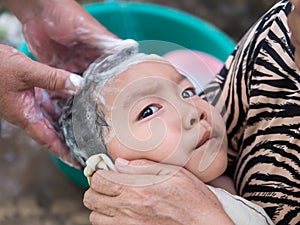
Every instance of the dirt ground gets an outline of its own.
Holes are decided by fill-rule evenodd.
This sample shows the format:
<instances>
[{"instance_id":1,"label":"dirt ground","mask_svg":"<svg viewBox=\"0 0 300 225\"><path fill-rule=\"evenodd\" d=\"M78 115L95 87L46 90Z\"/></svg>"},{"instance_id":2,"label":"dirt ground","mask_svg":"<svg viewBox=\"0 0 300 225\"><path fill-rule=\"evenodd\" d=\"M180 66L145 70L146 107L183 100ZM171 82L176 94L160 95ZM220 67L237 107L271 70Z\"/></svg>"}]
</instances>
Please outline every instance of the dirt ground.
<instances>
[{"instance_id":1,"label":"dirt ground","mask_svg":"<svg viewBox=\"0 0 300 225\"><path fill-rule=\"evenodd\" d=\"M63 224L68 225L84 225L89 224L88 218L89 212L82 204L82 199L84 191L67 179L55 165L51 161L46 151L30 139L20 130L2 121L1 126L0 153L0 224L11 225L59 225ZM144 0L144 2L151 2L164 5L185 11L201 18L213 24L223 31L230 37L236 41L240 38L251 25L276 1L269 0L170 0ZM3 9L0 4L1 11Z\"/></svg>"}]
</instances>

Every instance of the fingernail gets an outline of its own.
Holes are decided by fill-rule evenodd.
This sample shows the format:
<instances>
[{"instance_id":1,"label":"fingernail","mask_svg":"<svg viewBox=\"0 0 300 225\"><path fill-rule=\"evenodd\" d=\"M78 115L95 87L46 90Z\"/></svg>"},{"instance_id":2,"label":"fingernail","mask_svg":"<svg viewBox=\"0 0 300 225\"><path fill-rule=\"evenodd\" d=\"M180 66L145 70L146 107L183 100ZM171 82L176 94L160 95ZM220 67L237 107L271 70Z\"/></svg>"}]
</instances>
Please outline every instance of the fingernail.
<instances>
[{"instance_id":1,"label":"fingernail","mask_svg":"<svg viewBox=\"0 0 300 225\"><path fill-rule=\"evenodd\" d=\"M121 167L124 167L128 165L129 163L130 162L122 158L117 158L115 162L115 164Z\"/></svg>"},{"instance_id":2,"label":"fingernail","mask_svg":"<svg viewBox=\"0 0 300 225\"><path fill-rule=\"evenodd\" d=\"M84 79L79 75L72 73L71 73L68 80L66 82L65 87L68 91L70 95L71 94L73 95L78 93L82 88L84 83Z\"/></svg>"}]
</instances>

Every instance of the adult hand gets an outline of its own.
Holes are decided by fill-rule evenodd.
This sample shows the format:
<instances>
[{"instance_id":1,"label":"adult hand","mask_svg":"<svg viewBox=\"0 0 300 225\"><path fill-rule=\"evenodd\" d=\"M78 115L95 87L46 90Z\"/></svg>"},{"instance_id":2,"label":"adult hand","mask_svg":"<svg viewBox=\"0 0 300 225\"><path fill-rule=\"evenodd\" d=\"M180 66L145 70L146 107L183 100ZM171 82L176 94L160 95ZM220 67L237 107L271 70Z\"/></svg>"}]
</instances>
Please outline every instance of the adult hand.
<instances>
[{"instance_id":1,"label":"adult hand","mask_svg":"<svg viewBox=\"0 0 300 225\"><path fill-rule=\"evenodd\" d=\"M76 75L59 69L55 69L32 60L12 47L4 45L0 45L0 107L0 117L24 129L28 135L48 149L53 153L67 162L78 165L70 155L69 150L56 132L52 119L57 112L56 108L44 89L52 91L59 91L66 94L73 94L81 88L81 82L82 78Z\"/></svg>"},{"instance_id":2,"label":"adult hand","mask_svg":"<svg viewBox=\"0 0 300 225\"><path fill-rule=\"evenodd\" d=\"M76 73L81 73L86 69L88 65L106 51L109 51L116 46L122 41L111 33L94 18L84 10L85 9L74 0L53 0L49 1L29 0L4 0L9 8L14 12L21 22L23 26L23 33L30 50L36 58L39 61L57 68L61 68Z\"/></svg>"},{"instance_id":3,"label":"adult hand","mask_svg":"<svg viewBox=\"0 0 300 225\"><path fill-rule=\"evenodd\" d=\"M114 51L114 47L120 47L124 42L117 38L103 27L78 4L73 0L53 0L49 1L39 0L3 0L4 4L16 15L23 25L23 32L30 50L39 61L57 68L65 69L72 72L82 73L91 62L103 53ZM1 83L0 88L1 97L0 102L0 116L12 123L24 129L33 138L65 161L73 164L75 163L65 145L61 140L55 131L55 127L53 119L57 118L57 107L53 104L52 99L45 90L39 88L44 88L53 91L57 97L56 91L74 92L76 88L71 84L70 73L65 71L55 69L35 62L10 47L1 45L1 60L0 70L2 74L0 78ZM72 79L77 75L71 75Z\"/></svg>"},{"instance_id":4,"label":"adult hand","mask_svg":"<svg viewBox=\"0 0 300 225\"><path fill-rule=\"evenodd\" d=\"M90 189L85 193L84 200L84 205L93 211L90 216L90 220L93 225L108 224L119 224L121 220L123 224L143 224L152 225L163 224L172 225L187 224L191 225L212 224L234 224L224 211L216 197L207 187L207 186L187 170L173 166L153 163L143 160L133 161L126 165L123 160L116 159L116 168L121 173L116 173L109 171L99 170L93 175Z\"/></svg>"},{"instance_id":5,"label":"adult hand","mask_svg":"<svg viewBox=\"0 0 300 225\"><path fill-rule=\"evenodd\" d=\"M294 5L294 9L288 16L288 24L290 29L292 33L291 37L291 41L295 48L295 62L298 68L300 68L300 25L299 27L300 19L300 0L290 0L290 2Z\"/></svg>"}]
</instances>

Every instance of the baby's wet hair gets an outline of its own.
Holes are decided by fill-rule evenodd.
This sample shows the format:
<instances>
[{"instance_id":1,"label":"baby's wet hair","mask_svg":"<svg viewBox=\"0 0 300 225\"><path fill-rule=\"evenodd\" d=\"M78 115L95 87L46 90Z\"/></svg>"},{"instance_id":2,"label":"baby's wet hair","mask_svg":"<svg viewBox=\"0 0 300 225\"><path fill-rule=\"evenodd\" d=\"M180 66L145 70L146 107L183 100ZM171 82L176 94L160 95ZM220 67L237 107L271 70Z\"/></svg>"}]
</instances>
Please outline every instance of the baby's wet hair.
<instances>
[{"instance_id":1,"label":"baby's wet hair","mask_svg":"<svg viewBox=\"0 0 300 225\"><path fill-rule=\"evenodd\" d=\"M83 88L78 95L70 98L64 108L63 113L60 119L60 124L63 136L74 157L84 166L87 159L94 154L103 153L108 155L106 142L109 137L110 127L105 114L106 103L100 94L106 84L115 78L119 74L120 74L132 66L145 61L153 61L157 60L161 61L165 61L162 57L152 54L148 54L138 53L138 46L137 42L129 41L127 47L126 45L113 54L103 56L94 61L83 74L84 82Z\"/></svg>"}]
</instances>

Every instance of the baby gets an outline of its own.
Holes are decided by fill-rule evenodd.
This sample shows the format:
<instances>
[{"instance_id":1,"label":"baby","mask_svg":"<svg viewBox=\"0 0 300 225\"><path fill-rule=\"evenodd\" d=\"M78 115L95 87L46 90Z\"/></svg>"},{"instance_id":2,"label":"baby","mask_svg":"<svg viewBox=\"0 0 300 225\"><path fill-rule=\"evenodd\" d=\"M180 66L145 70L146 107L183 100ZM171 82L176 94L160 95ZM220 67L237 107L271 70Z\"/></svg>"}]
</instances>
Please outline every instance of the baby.
<instances>
[{"instance_id":1,"label":"baby","mask_svg":"<svg viewBox=\"0 0 300 225\"><path fill-rule=\"evenodd\" d=\"M101 58L92 64L84 74L85 80L84 88L80 94L70 101L71 106L66 110L61 120L65 138L68 145L76 158L86 167L84 172L87 177L91 176L96 169L107 169L114 170L113 160L119 157L129 160L142 159L184 167L205 183L217 183L227 166L227 144L226 129L223 119L216 109L197 95L194 81L163 58L159 56L138 53L136 42L129 43L127 47L121 49L118 53ZM273 224L262 208L238 196L230 194L222 189L208 186L212 192L216 195L227 213L235 224ZM225 186L229 187L228 191L233 192L233 185L227 178Z\"/></svg>"}]
</instances>

